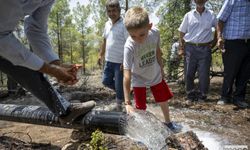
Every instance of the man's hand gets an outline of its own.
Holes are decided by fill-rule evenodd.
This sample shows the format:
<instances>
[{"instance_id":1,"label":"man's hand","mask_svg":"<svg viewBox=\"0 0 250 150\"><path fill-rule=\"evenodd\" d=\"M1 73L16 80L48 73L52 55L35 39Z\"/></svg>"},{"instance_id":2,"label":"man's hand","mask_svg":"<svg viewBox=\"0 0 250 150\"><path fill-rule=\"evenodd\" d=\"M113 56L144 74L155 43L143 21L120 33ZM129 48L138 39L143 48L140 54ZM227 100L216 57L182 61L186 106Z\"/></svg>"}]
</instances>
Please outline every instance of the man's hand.
<instances>
[{"instance_id":1,"label":"man's hand","mask_svg":"<svg viewBox=\"0 0 250 150\"><path fill-rule=\"evenodd\" d=\"M218 48L221 49L221 50L224 54L225 50L224 45L224 41L222 37L219 37L217 43Z\"/></svg>"},{"instance_id":2,"label":"man's hand","mask_svg":"<svg viewBox=\"0 0 250 150\"><path fill-rule=\"evenodd\" d=\"M77 73L80 68L82 68L82 65L80 64L63 64L59 61L61 60L56 60L52 62L49 64L53 64L64 68L68 68L69 69L69 73L75 74L74 75L76 79L77 77Z\"/></svg>"},{"instance_id":3,"label":"man's hand","mask_svg":"<svg viewBox=\"0 0 250 150\"><path fill-rule=\"evenodd\" d=\"M183 57L184 55L184 47L180 47L179 51L178 52L179 57Z\"/></svg>"},{"instance_id":4,"label":"man's hand","mask_svg":"<svg viewBox=\"0 0 250 150\"><path fill-rule=\"evenodd\" d=\"M97 63L99 66L102 66L102 63L103 61L101 57L99 57Z\"/></svg>"},{"instance_id":5,"label":"man's hand","mask_svg":"<svg viewBox=\"0 0 250 150\"><path fill-rule=\"evenodd\" d=\"M123 71L123 64L121 64L120 67L120 71Z\"/></svg>"},{"instance_id":6,"label":"man's hand","mask_svg":"<svg viewBox=\"0 0 250 150\"><path fill-rule=\"evenodd\" d=\"M77 76L77 72L81 66L82 65L73 64L75 65L69 64L71 65L65 64L53 63L49 64L45 63L44 64L40 70L39 71L43 73L45 73L56 78L61 83L69 85L73 85L77 83L78 81Z\"/></svg>"},{"instance_id":7,"label":"man's hand","mask_svg":"<svg viewBox=\"0 0 250 150\"><path fill-rule=\"evenodd\" d=\"M217 40L213 40L209 45L209 48L212 49L217 45Z\"/></svg>"},{"instance_id":8,"label":"man's hand","mask_svg":"<svg viewBox=\"0 0 250 150\"><path fill-rule=\"evenodd\" d=\"M83 67L81 64L74 64L69 67L70 68L71 68L70 72L74 74L77 79L77 73L79 70L79 69Z\"/></svg>"}]
</instances>

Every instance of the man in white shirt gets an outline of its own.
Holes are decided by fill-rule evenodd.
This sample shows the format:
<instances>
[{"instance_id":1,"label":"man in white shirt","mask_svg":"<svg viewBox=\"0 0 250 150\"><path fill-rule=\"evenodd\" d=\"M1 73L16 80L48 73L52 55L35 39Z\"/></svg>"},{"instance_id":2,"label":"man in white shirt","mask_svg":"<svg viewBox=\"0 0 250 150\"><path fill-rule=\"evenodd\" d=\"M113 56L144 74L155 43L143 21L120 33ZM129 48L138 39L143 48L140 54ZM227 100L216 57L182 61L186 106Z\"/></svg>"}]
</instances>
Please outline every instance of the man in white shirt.
<instances>
[{"instance_id":1,"label":"man in white shirt","mask_svg":"<svg viewBox=\"0 0 250 150\"><path fill-rule=\"evenodd\" d=\"M123 22L123 20L120 16L120 12L121 10L120 5L118 0L108 0L106 4L106 10L108 15L110 19L106 22L103 35L104 40L99 55L98 63L100 64L102 61L105 53L105 64L102 82L103 84L111 89L115 90L116 94L116 104L114 108L111 109L117 111L122 111L122 104L124 100L123 87L123 76L122 65L123 61L124 45L128 36L128 34Z\"/></svg>"},{"instance_id":2,"label":"man in white shirt","mask_svg":"<svg viewBox=\"0 0 250 150\"><path fill-rule=\"evenodd\" d=\"M185 54L185 58L186 72L185 74L186 90L188 100L194 101L198 100L202 101L206 100L209 87L209 82L210 82L209 78L211 61L211 48L216 44L216 40L213 35L212 31L212 27L216 27L216 18L212 11L211 11L204 7L207 0L193 0L196 4L196 8L185 14L184 18L179 28L180 34L180 54ZM196 71L198 71L199 79L199 85L198 90L195 89L194 82Z\"/></svg>"}]
</instances>

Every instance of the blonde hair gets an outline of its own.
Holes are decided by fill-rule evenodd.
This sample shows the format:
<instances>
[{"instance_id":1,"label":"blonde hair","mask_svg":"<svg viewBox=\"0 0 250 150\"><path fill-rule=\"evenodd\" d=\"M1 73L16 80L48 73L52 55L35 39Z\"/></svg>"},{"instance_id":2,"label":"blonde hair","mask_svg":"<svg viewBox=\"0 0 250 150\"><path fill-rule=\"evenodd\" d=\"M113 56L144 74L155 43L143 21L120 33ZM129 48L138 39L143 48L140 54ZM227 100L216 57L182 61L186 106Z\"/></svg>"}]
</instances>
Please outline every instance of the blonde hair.
<instances>
[{"instance_id":1,"label":"blonde hair","mask_svg":"<svg viewBox=\"0 0 250 150\"><path fill-rule=\"evenodd\" d=\"M124 21L125 23L125 28L126 26L127 30L130 30L137 29L145 27L149 24L149 19L147 11L143 8L139 7L134 7L132 8L131 8L126 12Z\"/></svg>"}]
</instances>

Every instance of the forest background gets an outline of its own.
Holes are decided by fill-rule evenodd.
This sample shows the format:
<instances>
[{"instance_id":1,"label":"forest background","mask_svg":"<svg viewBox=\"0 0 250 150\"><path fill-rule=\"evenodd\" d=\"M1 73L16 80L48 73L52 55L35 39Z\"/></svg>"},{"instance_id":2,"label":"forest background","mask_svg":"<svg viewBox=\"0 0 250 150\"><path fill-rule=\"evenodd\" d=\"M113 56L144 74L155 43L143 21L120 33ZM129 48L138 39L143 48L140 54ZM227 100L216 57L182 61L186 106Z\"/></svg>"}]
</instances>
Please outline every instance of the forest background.
<instances>
[{"instance_id":1,"label":"forest background","mask_svg":"<svg viewBox=\"0 0 250 150\"><path fill-rule=\"evenodd\" d=\"M106 0L95 0L87 1L87 0L80 2L76 0L57 0L53 8L49 18L49 35L54 49L58 54L61 60L65 63L77 63L83 65L82 73L85 74L101 68L97 64L98 54L102 40L102 35L105 23L108 18L105 9L105 4ZM173 42L173 37L179 35L178 30L177 30L186 12L190 11L194 6L193 0L132 0L120 0L122 11L122 16L123 18L127 9L134 6L141 6L147 9L150 14L154 16L151 21L157 19L157 24L154 25L160 30L161 40L161 46L163 53L163 58L166 64L168 62L170 49ZM209 0L206 5L206 6L217 14L221 7L224 0ZM16 35L20 40L23 43L28 47L30 47L23 31L22 20L16 30ZM1 73L0 76L2 85L5 83L4 78L5 75ZM217 62L221 63L221 58L216 55ZM165 65L167 70L169 65Z\"/></svg>"}]
</instances>

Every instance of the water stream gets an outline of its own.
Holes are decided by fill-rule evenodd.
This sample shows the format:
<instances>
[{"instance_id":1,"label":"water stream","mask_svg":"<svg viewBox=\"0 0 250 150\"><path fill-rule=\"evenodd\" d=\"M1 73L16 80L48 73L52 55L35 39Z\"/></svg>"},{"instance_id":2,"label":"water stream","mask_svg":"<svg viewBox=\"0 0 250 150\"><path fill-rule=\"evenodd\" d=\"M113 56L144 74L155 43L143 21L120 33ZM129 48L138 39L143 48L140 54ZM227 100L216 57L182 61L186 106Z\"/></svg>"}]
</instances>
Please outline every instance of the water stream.
<instances>
[{"instance_id":1,"label":"water stream","mask_svg":"<svg viewBox=\"0 0 250 150\"><path fill-rule=\"evenodd\" d=\"M124 127L125 131L125 135L136 141L141 142L146 145L149 150L156 150L167 149L166 142L165 144L165 139L172 133L163 123L152 114L148 112L144 111L138 111L130 115L127 120L127 124Z\"/></svg>"},{"instance_id":2,"label":"water stream","mask_svg":"<svg viewBox=\"0 0 250 150\"><path fill-rule=\"evenodd\" d=\"M160 119L162 119L161 112L160 108L150 106L148 109L149 112L145 111L139 111L130 115L130 117L128 118L126 126L124 126L126 135L127 136L136 141L141 142L147 146L149 150L158 150L167 149L166 142L165 144L165 139L172 133L167 127L163 125ZM191 128L187 123L187 121L183 121L183 120L187 120L187 118L179 118L175 120L175 117L185 117L180 114L184 113L188 110L172 110L171 108L171 112L175 114L171 117L173 121L178 121L183 127L182 132L193 131L197 135L200 140L204 145L204 146L210 150L219 150L223 149L223 145L228 144L229 144L227 140L222 138L220 136L208 131L203 131L199 129L195 128ZM190 120L195 122L197 121L195 120Z\"/></svg>"},{"instance_id":3,"label":"water stream","mask_svg":"<svg viewBox=\"0 0 250 150\"><path fill-rule=\"evenodd\" d=\"M185 117L186 112L187 113L190 113L194 115L197 114L201 114L201 113L205 115L207 113L211 113L209 112L203 112L186 109L181 109L171 108L170 106L170 111L171 117L173 121L176 121L183 126L182 132L193 131L198 137L201 142L202 140L203 145L210 150L222 150L224 145L229 144L228 140L214 133L207 131L202 130L197 128L193 128L188 125L191 124L199 124L199 126L207 127L208 131L210 126L200 120L191 120ZM161 119L163 119L163 117L160 108L155 105L149 105L148 107L148 111L152 113L156 116Z\"/></svg>"}]
</instances>

